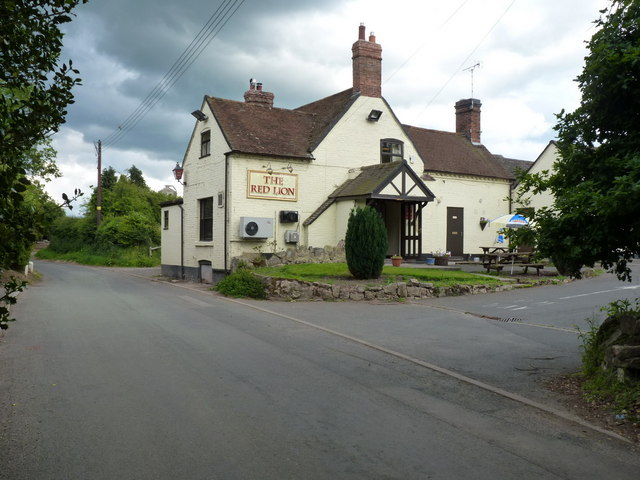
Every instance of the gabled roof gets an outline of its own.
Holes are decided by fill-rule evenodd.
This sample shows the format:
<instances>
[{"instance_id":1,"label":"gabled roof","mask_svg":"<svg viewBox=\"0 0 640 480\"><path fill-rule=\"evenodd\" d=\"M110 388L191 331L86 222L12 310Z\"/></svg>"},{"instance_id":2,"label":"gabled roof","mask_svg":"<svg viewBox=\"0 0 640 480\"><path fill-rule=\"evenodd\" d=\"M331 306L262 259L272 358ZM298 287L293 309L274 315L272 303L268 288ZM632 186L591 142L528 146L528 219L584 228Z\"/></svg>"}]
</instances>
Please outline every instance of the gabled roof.
<instances>
[{"instance_id":1,"label":"gabled roof","mask_svg":"<svg viewBox=\"0 0 640 480\"><path fill-rule=\"evenodd\" d=\"M262 155L304 158L310 158L310 153L320 142L360 94L353 95L352 88L293 110L276 108L207 96L205 98L222 131L232 151Z\"/></svg>"},{"instance_id":2,"label":"gabled roof","mask_svg":"<svg viewBox=\"0 0 640 480\"><path fill-rule=\"evenodd\" d=\"M346 181L331 194L328 198L353 198L357 197L376 198L388 198L427 202L434 200L435 196L409 166L405 160L361 167L359 175L352 179Z\"/></svg>"},{"instance_id":3,"label":"gabled roof","mask_svg":"<svg viewBox=\"0 0 640 480\"><path fill-rule=\"evenodd\" d=\"M473 144L461 134L403 125L405 132L411 139L423 160L425 171L432 172L447 173L478 176L503 179L513 179L512 174L482 145Z\"/></svg>"},{"instance_id":4,"label":"gabled roof","mask_svg":"<svg viewBox=\"0 0 640 480\"><path fill-rule=\"evenodd\" d=\"M316 148L329 131L333 128L338 121L346 112L360 95L359 93L353 93L353 89L351 88L312 103L301 106L294 110L309 113L314 115L314 124L311 138L310 151Z\"/></svg>"},{"instance_id":5,"label":"gabled roof","mask_svg":"<svg viewBox=\"0 0 640 480\"><path fill-rule=\"evenodd\" d=\"M436 199L433 194L414 171L410 168L405 160L373 165L360 168L360 173L354 178L346 181L330 194L325 202L304 221L303 225L307 226L312 223L335 202L341 200L358 198L390 199L417 202L428 202Z\"/></svg>"},{"instance_id":6,"label":"gabled roof","mask_svg":"<svg viewBox=\"0 0 640 480\"><path fill-rule=\"evenodd\" d=\"M309 158L308 148L314 123L314 116L307 113L285 109L275 108L206 96L205 99L217 121L232 151L262 155Z\"/></svg>"}]
</instances>

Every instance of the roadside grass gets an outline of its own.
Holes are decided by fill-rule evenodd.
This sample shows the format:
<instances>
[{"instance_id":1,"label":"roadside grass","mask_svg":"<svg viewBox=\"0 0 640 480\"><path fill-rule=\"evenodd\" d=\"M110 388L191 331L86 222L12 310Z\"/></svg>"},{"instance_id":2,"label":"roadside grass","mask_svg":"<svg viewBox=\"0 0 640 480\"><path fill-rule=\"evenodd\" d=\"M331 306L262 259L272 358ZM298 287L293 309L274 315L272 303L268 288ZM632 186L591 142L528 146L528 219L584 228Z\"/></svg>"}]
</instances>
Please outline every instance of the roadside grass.
<instances>
[{"instance_id":1,"label":"roadside grass","mask_svg":"<svg viewBox=\"0 0 640 480\"><path fill-rule=\"evenodd\" d=\"M362 283L391 283L415 279L424 283L432 283L436 287L447 287L461 284L470 285L501 285L507 283L496 277L481 276L476 274L453 270L384 266L380 280L363 280ZM343 281L356 281L349 271L346 263L321 263L317 264L296 264L268 267L261 267L253 270L256 274L281 278L312 282L319 282L331 284Z\"/></svg>"},{"instance_id":2,"label":"roadside grass","mask_svg":"<svg viewBox=\"0 0 640 480\"><path fill-rule=\"evenodd\" d=\"M41 249L35 254L38 259L50 260L69 261L85 265L104 266L127 267L152 267L160 265L160 255L158 250L154 251L153 255L149 256L148 249L144 247L136 247L132 248L124 249L115 248L104 251L98 251L88 248L65 253L59 253L54 251L50 248Z\"/></svg>"}]
</instances>

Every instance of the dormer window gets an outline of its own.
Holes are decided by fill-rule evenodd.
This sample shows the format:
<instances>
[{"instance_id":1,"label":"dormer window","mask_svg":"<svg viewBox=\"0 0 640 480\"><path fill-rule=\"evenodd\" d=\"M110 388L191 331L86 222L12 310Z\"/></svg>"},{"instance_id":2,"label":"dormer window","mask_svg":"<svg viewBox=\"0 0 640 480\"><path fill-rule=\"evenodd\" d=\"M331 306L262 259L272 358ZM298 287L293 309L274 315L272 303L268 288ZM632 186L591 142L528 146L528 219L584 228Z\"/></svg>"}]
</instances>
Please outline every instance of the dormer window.
<instances>
[{"instance_id":1,"label":"dormer window","mask_svg":"<svg viewBox=\"0 0 640 480\"><path fill-rule=\"evenodd\" d=\"M382 139L381 142L381 163L389 163L394 161L403 160L403 142L399 140L395 139Z\"/></svg>"},{"instance_id":2,"label":"dormer window","mask_svg":"<svg viewBox=\"0 0 640 480\"><path fill-rule=\"evenodd\" d=\"M209 155L210 155L211 132L210 130L206 130L201 133L201 152L200 156L203 157Z\"/></svg>"}]
</instances>

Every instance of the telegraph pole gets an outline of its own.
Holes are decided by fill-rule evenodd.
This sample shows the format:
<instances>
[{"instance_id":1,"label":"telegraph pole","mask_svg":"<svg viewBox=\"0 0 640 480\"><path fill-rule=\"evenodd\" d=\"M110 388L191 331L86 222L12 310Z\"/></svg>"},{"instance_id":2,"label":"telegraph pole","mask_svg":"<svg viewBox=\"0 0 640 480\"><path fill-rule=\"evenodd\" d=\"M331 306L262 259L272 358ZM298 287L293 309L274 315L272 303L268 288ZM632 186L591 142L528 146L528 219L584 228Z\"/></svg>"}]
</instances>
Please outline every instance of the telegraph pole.
<instances>
[{"instance_id":1,"label":"telegraph pole","mask_svg":"<svg viewBox=\"0 0 640 480\"><path fill-rule=\"evenodd\" d=\"M102 217L102 192L101 157L102 145L99 139L96 144L96 148L98 161L97 168L98 172L97 191L96 193L97 195L96 218L97 226L100 226Z\"/></svg>"}]
</instances>

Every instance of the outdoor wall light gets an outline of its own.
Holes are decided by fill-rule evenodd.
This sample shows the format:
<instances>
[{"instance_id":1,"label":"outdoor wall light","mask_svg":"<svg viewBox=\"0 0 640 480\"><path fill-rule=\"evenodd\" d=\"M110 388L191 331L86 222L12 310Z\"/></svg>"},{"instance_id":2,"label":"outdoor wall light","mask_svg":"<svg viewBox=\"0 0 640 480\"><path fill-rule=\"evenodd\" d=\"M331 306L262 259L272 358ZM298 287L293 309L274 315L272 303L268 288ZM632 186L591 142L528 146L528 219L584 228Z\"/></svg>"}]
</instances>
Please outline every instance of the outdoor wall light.
<instances>
[{"instance_id":1,"label":"outdoor wall light","mask_svg":"<svg viewBox=\"0 0 640 480\"><path fill-rule=\"evenodd\" d=\"M179 163L176 163L176 165L172 171L173 171L174 178L182 185L186 185L186 182L182 182L181 180L184 172L184 170L180 165Z\"/></svg>"},{"instance_id":2,"label":"outdoor wall light","mask_svg":"<svg viewBox=\"0 0 640 480\"><path fill-rule=\"evenodd\" d=\"M195 117L198 121L203 121L207 120L208 117L200 110L196 110L192 112L191 111L191 115Z\"/></svg>"},{"instance_id":3,"label":"outdoor wall light","mask_svg":"<svg viewBox=\"0 0 640 480\"><path fill-rule=\"evenodd\" d=\"M266 170L269 175L273 174L273 169L270 162L267 164L262 166L262 168L266 168Z\"/></svg>"},{"instance_id":4,"label":"outdoor wall light","mask_svg":"<svg viewBox=\"0 0 640 480\"><path fill-rule=\"evenodd\" d=\"M282 169L290 171L288 172L292 174L293 168L291 164L290 162L286 167L282 167Z\"/></svg>"},{"instance_id":5,"label":"outdoor wall light","mask_svg":"<svg viewBox=\"0 0 640 480\"><path fill-rule=\"evenodd\" d=\"M383 112L382 111L373 109L374 110L371 110L367 118L368 121L377 122L380 118Z\"/></svg>"}]
</instances>

